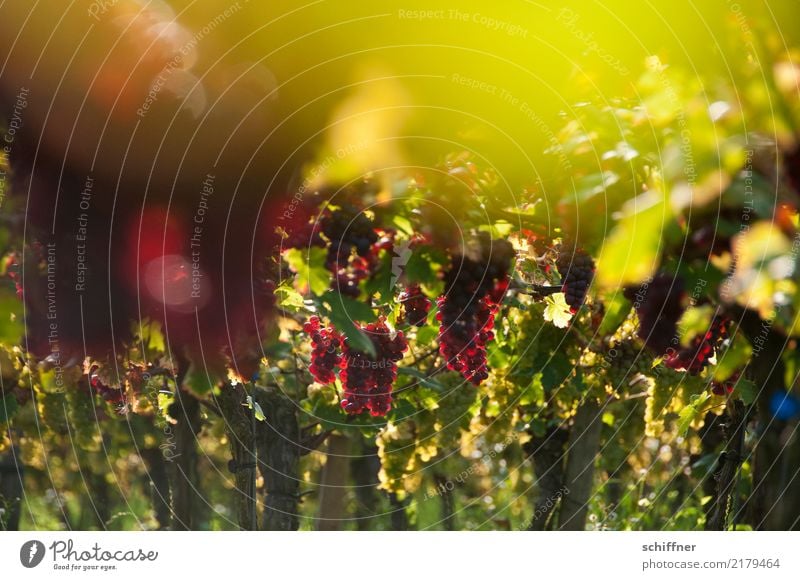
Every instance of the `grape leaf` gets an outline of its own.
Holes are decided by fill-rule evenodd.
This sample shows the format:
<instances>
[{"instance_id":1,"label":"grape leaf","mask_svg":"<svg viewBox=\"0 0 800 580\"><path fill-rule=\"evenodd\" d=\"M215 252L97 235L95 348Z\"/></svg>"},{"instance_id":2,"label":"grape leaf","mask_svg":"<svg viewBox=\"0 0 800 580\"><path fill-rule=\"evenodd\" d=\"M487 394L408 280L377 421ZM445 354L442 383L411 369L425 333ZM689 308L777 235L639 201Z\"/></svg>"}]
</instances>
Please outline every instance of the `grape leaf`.
<instances>
[{"instance_id":1,"label":"grape leaf","mask_svg":"<svg viewBox=\"0 0 800 580\"><path fill-rule=\"evenodd\" d=\"M133 323L132 333L140 338L141 342L148 350L160 353L164 353L166 349L165 339L162 330L161 324L157 321L146 318L139 324Z\"/></svg>"},{"instance_id":2,"label":"grape leaf","mask_svg":"<svg viewBox=\"0 0 800 580\"><path fill-rule=\"evenodd\" d=\"M663 195L652 190L628 202L625 213L606 239L598 259L596 281L605 288L614 288L641 283L653 275L658 267L663 231L673 220L670 210Z\"/></svg>"},{"instance_id":3,"label":"grape leaf","mask_svg":"<svg viewBox=\"0 0 800 580\"><path fill-rule=\"evenodd\" d=\"M736 393L745 405L752 405L755 401L759 393L759 390L756 384L752 381L742 378L740 378L735 385L735 391Z\"/></svg>"},{"instance_id":4,"label":"grape leaf","mask_svg":"<svg viewBox=\"0 0 800 580\"><path fill-rule=\"evenodd\" d=\"M22 315L22 303L15 295L3 289L0 293L0 325L0 342L8 345L12 345L20 343L23 335Z\"/></svg>"},{"instance_id":5,"label":"grape leaf","mask_svg":"<svg viewBox=\"0 0 800 580\"><path fill-rule=\"evenodd\" d=\"M408 367L398 368L398 374L411 376L417 379L420 383L441 393L445 392L447 389L443 384L420 371L416 369Z\"/></svg>"},{"instance_id":6,"label":"grape leaf","mask_svg":"<svg viewBox=\"0 0 800 580\"><path fill-rule=\"evenodd\" d=\"M298 312L304 308L304 300L300 293L293 287L287 284L283 284L275 289L275 293L280 297L279 302L280 306L294 312Z\"/></svg>"},{"instance_id":7,"label":"grape leaf","mask_svg":"<svg viewBox=\"0 0 800 580\"><path fill-rule=\"evenodd\" d=\"M375 347L371 340L361 329L356 326L355 321L370 321L376 318L373 309L367 304L333 292L328 292L316 301L320 310L324 312L331 321L336 329L343 333L347 339L349 346L359 351L364 352L373 357L377 355Z\"/></svg>"},{"instance_id":8,"label":"grape leaf","mask_svg":"<svg viewBox=\"0 0 800 580\"><path fill-rule=\"evenodd\" d=\"M746 365L749 360L752 353L752 348L746 338L745 338L741 332L735 334L728 345L718 357L718 361L713 371L713 377L715 381L725 381L739 369Z\"/></svg>"},{"instance_id":9,"label":"grape leaf","mask_svg":"<svg viewBox=\"0 0 800 580\"><path fill-rule=\"evenodd\" d=\"M559 328L567 328L572 317L570 309L565 300L564 294L560 292L546 297L545 300L546 306L543 315L545 320L552 323Z\"/></svg>"},{"instance_id":10,"label":"grape leaf","mask_svg":"<svg viewBox=\"0 0 800 580\"><path fill-rule=\"evenodd\" d=\"M691 404L686 406L680 411L678 423L677 425L678 435L682 437L685 436L692 423L696 421L700 413L701 408L703 407L710 397L709 393L706 391L695 397Z\"/></svg>"},{"instance_id":11,"label":"grape leaf","mask_svg":"<svg viewBox=\"0 0 800 580\"><path fill-rule=\"evenodd\" d=\"M285 253L285 260L297 275L294 281L295 288L303 295L309 291L316 295L321 295L330 287L331 273L325 266L327 251L323 248L313 247L307 250L296 248L292 248Z\"/></svg>"},{"instance_id":12,"label":"grape leaf","mask_svg":"<svg viewBox=\"0 0 800 580\"><path fill-rule=\"evenodd\" d=\"M632 303L625 298L621 292L614 292L605 302L605 313L598 329L598 335L604 335L613 334L627 317L632 308Z\"/></svg>"}]
</instances>

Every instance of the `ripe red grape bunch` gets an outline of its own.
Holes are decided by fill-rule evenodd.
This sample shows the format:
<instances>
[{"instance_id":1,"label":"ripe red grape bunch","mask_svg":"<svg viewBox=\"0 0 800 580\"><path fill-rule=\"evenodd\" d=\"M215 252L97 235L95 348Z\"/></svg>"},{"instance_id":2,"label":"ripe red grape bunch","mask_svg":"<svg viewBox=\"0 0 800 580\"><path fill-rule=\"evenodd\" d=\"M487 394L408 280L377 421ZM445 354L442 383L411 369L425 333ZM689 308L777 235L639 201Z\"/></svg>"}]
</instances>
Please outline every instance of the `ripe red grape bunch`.
<instances>
[{"instance_id":1,"label":"ripe red grape bunch","mask_svg":"<svg viewBox=\"0 0 800 580\"><path fill-rule=\"evenodd\" d=\"M401 315L401 322L414 326L421 327L425 325L427 320L427 316L430 310L432 303L422 292L419 285L413 284L407 287L404 291L400 293L398 299L403 308Z\"/></svg>"},{"instance_id":2,"label":"ripe red grape bunch","mask_svg":"<svg viewBox=\"0 0 800 580\"><path fill-rule=\"evenodd\" d=\"M728 335L729 320L723 316L715 316L706 332L695 336L687 347L671 351L664 360L666 366L675 370L685 369L690 375L698 375L709 364L709 360L714 356L717 348Z\"/></svg>"},{"instance_id":3,"label":"ripe red grape bunch","mask_svg":"<svg viewBox=\"0 0 800 580\"><path fill-rule=\"evenodd\" d=\"M393 332L386 324L385 319L381 318L377 322L368 324L361 329L369 336L377 352L374 357L350 347L346 339L344 343L345 351L345 364L340 374L344 391L344 396L340 406L349 414L360 414L367 409L372 416L385 416L391 408L393 385L397 376L397 365L409 346L402 331Z\"/></svg>"},{"instance_id":4,"label":"ripe red grape bunch","mask_svg":"<svg viewBox=\"0 0 800 580\"><path fill-rule=\"evenodd\" d=\"M309 370L316 381L322 384L332 384L335 380L335 370L342 367L343 359L341 351L342 337L333 327L321 327L320 320L318 316L313 316L303 325L304 332L310 336L312 343L311 363Z\"/></svg>"},{"instance_id":5,"label":"ripe red grape bunch","mask_svg":"<svg viewBox=\"0 0 800 580\"><path fill-rule=\"evenodd\" d=\"M639 326L638 335L653 352L660 357L677 344L677 324L683 313L685 293L683 279L666 273L659 273L650 281L637 288L627 288L624 295L632 301L639 320Z\"/></svg>"},{"instance_id":6,"label":"ripe red grape bunch","mask_svg":"<svg viewBox=\"0 0 800 580\"><path fill-rule=\"evenodd\" d=\"M569 305L571 313L575 314L583 304L594 277L595 269L595 264L592 258L579 249L572 252L560 251L557 259L556 265L562 280L562 291L565 295L565 301Z\"/></svg>"},{"instance_id":7,"label":"ripe red grape bunch","mask_svg":"<svg viewBox=\"0 0 800 580\"><path fill-rule=\"evenodd\" d=\"M334 274L334 287L339 293L357 298L360 292L358 286L360 281L369 277L375 265L373 246L379 239L372 221L354 205L347 204L340 208L326 213L321 220L321 231L330 241L326 265Z\"/></svg>"},{"instance_id":8,"label":"ripe red grape bunch","mask_svg":"<svg viewBox=\"0 0 800 580\"><path fill-rule=\"evenodd\" d=\"M721 396L726 396L732 393L741 376L741 369L739 369L726 379L722 381L712 381L711 386L711 390L714 395Z\"/></svg>"},{"instance_id":9,"label":"ripe red grape bunch","mask_svg":"<svg viewBox=\"0 0 800 580\"><path fill-rule=\"evenodd\" d=\"M478 386L489 375L485 345L494 338L494 319L500 300L508 285L508 273L514 254L512 246L507 241L493 241L487 236L481 236L473 246L469 255L453 256L450 267L444 276L446 293L438 299L439 343L440 354L445 358L448 368L458 372L467 380Z\"/></svg>"}]
</instances>

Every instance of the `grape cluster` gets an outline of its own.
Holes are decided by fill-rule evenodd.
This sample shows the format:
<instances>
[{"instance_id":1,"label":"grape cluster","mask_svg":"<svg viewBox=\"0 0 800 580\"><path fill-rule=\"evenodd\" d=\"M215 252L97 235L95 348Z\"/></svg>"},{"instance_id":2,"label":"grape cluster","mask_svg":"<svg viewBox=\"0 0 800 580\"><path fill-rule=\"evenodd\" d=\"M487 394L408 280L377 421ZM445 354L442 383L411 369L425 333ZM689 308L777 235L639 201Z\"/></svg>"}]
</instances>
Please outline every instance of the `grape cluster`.
<instances>
[{"instance_id":1,"label":"grape cluster","mask_svg":"<svg viewBox=\"0 0 800 580\"><path fill-rule=\"evenodd\" d=\"M612 336L604 341L606 349L603 355L608 363L607 373L613 385L617 387L627 384L641 375L648 376L651 372L653 367L654 359L650 352L639 347L635 335L636 328L635 323L635 316L629 316Z\"/></svg>"},{"instance_id":2,"label":"grape cluster","mask_svg":"<svg viewBox=\"0 0 800 580\"><path fill-rule=\"evenodd\" d=\"M311 363L309 370L316 381L322 384L332 384L335 380L335 370L342 367L343 361L340 349L342 344L342 336L332 327L321 327L320 320L318 316L313 316L303 325L304 332L310 336L312 343Z\"/></svg>"},{"instance_id":3,"label":"grape cluster","mask_svg":"<svg viewBox=\"0 0 800 580\"><path fill-rule=\"evenodd\" d=\"M724 381L712 381L711 386L711 390L714 395L723 396L731 395L741 375L741 371L736 371Z\"/></svg>"},{"instance_id":4,"label":"grape cluster","mask_svg":"<svg viewBox=\"0 0 800 580\"><path fill-rule=\"evenodd\" d=\"M459 312L454 309L445 296L438 299L439 311L436 318L441 324L439 336L440 344L440 352L447 361L447 368L458 372L466 379L477 386L489 376L487 361L486 344L494 338L494 316L497 310L497 306L486 296L479 300L471 316L465 316L464 312Z\"/></svg>"},{"instance_id":5,"label":"grape cluster","mask_svg":"<svg viewBox=\"0 0 800 580\"><path fill-rule=\"evenodd\" d=\"M440 398L437 403L439 407L436 411L436 431L439 447L447 449L455 449L459 447L462 431L468 431L473 415L470 411L473 407L479 392L469 386L458 373L450 372L445 372L436 375L436 379L444 388Z\"/></svg>"},{"instance_id":6,"label":"grape cluster","mask_svg":"<svg viewBox=\"0 0 800 580\"><path fill-rule=\"evenodd\" d=\"M473 384L478 385L489 376L486 355L486 344L494 338L493 327L498 304L508 285L508 273L514 254L513 249L509 243L504 241L493 241L487 236L481 236L472 256L453 256L450 267L444 276L446 291L444 295L438 298L439 343L440 353L446 360L448 369L456 371Z\"/></svg>"},{"instance_id":7,"label":"grape cluster","mask_svg":"<svg viewBox=\"0 0 800 580\"><path fill-rule=\"evenodd\" d=\"M427 316L430 310L432 303L422 292L418 284L411 284L404 291L400 293L398 299L403 308L400 319L401 323L406 323L414 326L421 327L425 325L427 320Z\"/></svg>"},{"instance_id":8,"label":"grape cluster","mask_svg":"<svg viewBox=\"0 0 800 580\"><path fill-rule=\"evenodd\" d=\"M639 328L638 335L652 351L659 356L664 354L676 343L677 323L683 313L685 292L683 279L660 272L653 279L637 288L626 288L625 295L632 303L639 319Z\"/></svg>"},{"instance_id":9,"label":"grape cluster","mask_svg":"<svg viewBox=\"0 0 800 580\"><path fill-rule=\"evenodd\" d=\"M409 346L401 330L393 334L382 317L377 322L367 324L362 330L368 335L376 350L376 356L374 357L350 347L347 340L344 341L345 363L340 374L345 394L340 406L349 414L359 414L366 410L373 416L384 416L390 411L392 400L392 388L397 375L397 365Z\"/></svg>"},{"instance_id":10,"label":"grape cluster","mask_svg":"<svg viewBox=\"0 0 800 580\"><path fill-rule=\"evenodd\" d=\"M403 493L413 490L418 484L418 459L416 455L418 438L413 420L407 420L396 424L390 422L377 436L376 441L381 467L379 474L380 488L391 493Z\"/></svg>"},{"instance_id":11,"label":"grape cluster","mask_svg":"<svg viewBox=\"0 0 800 580\"><path fill-rule=\"evenodd\" d=\"M556 263L557 268L562 280L562 291L565 295L565 300L574 315L583 304L595 274L595 263L590 256L579 250L572 252L560 251Z\"/></svg>"},{"instance_id":12,"label":"grape cluster","mask_svg":"<svg viewBox=\"0 0 800 580\"><path fill-rule=\"evenodd\" d=\"M23 290L20 276L19 265L19 256L15 251L6 256L3 269L10 280L15 284L15 288L18 298L23 299Z\"/></svg>"},{"instance_id":13,"label":"grape cluster","mask_svg":"<svg viewBox=\"0 0 800 580\"><path fill-rule=\"evenodd\" d=\"M282 249L288 249L293 248L308 249L312 247L325 247L326 243L321 234L319 226L315 221L309 221L298 225L299 226L290 230L286 230L286 236L282 242Z\"/></svg>"},{"instance_id":14,"label":"grape cluster","mask_svg":"<svg viewBox=\"0 0 800 580\"><path fill-rule=\"evenodd\" d=\"M337 210L325 212L320 223L322 232L330 242L325 266L334 274L333 288L341 294L357 298L360 292L358 286L361 281L369 277L376 264L373 246L380 240L372 221L354 205L347 204Z\"/></svg>"},{"instance_id":15,"label":"grape cluster","mask_svg":"<svg viewBox=\"0 0 800 580\"><path fill-rule=\"evenodd\" d=\"M93 390L103 398L104 400L113 405L121 405L124 401L124 393L122 389L118 388L113 388L109 386L103 381L98 372L99 367L93 366L89 374L89 383Z\"/></svg>"},{"instance_id":16,"label":"grape cluster","mask_svg":"<svg viewBox=\"0 0 800 580\"><path fill-rule=\"evenodd\" d=\"M729 320L723 316L715 316L706 332L693 338L688 347L670 351L663 361L667 367L677 370L683 369L691 375L698 375L709 364L709 360L714 356L719 343L725 339L728 334Z\"/></svg>"}]
</instances>

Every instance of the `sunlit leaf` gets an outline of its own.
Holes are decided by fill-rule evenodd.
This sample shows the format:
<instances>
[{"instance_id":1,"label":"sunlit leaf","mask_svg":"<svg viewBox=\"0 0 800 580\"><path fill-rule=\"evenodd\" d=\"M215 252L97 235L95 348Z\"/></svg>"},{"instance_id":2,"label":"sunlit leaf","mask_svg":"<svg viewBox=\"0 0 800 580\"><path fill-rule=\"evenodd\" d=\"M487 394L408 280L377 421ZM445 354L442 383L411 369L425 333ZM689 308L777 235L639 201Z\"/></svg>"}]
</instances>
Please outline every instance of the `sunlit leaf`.
<instances>
[{"instance_id":1,"label":"sunlit leaf","mask_svg":"<svg viewBox=\"0 0 800 580\"><path fill-rule=\"evenodd\" d=\"M750 359L753 350L751 345L741 332L737 332L728 345L717 357L717 363L713 371L713 378L717 381L725 381L738 370L745 366Z\"/></svg>"},{"instance_id":2,"label":"sunlit leaf","mask_svg":"<svg viewBox=\"0 0 800 580\"><path fill-rule=\"evenodd\" d=\"M569 305L566 303L564 293L559 292L545 298L546 306L543 315L545 320L553 323L553 325L559 328L566 328L572 318Z\"/></svg>"},{"instance_id":3,"label":"sunlit leaf","mask_svg":"<svg viewBox=\"0 0 800 580\"><path fill-rule=\"evenodd\" d=\"M321 295L330 287L331 273L325 266L327 251L323 248L312 247L308 249L292 248L285 253L285 260L296 274L294 282L295 289L302 294L306 294L309 290L316 295Z\"/></svg>"},{"instance_id":4,"label":"sunlit leaf","mask_svg":"<svg viewBox=\"0 0 800 580\"><path fill-rule=\"evenodd\" d=\"M656 192L652 192L640 196L630 202L625 213L605 241L598 259L596 280L603 287L614 288L641 283L651 277L658 267L661 248L663 231L673 219L662 195Z\"/></svg>"},{"instance_id":5,"label":"sunlit leaf","mask_svg":"<svg viewBox=\"0 0 800 580\"><path fill-rule=\"evenodd\" d=\"M0 289L0 342L10 345L14 345L20 343L24 332L21 316L22 312L22 303L13 293L5 289Z\"/></svg>"},{"instance_id":6,"label":"sunlit leaf","mask_svg":"<svg viewBox=\"0 0 800 580\"><path fill-rule=\"evenodd\" d=\"M710 397L709 393L706 391L695 397L691 404L686 406L680 411L678 420L677 429L679 436L685 436L691 426L700 416L702 408L709 399Z\"/></svg>"}]
</instances>

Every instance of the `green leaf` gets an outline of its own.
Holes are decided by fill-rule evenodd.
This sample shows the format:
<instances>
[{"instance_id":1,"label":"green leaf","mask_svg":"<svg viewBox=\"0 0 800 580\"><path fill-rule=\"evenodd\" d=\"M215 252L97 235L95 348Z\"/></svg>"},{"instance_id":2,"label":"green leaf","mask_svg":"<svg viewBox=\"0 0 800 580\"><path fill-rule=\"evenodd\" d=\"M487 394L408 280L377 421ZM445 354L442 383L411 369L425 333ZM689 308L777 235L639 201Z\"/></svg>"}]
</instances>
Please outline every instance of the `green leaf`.
<instances>
[{"instance_id":1,"label":"green leaf","mask_svg":"<svg viewBox=\"0 0 800 580\"><path fill-rule=\"evenodd\" d=\"M374 296L376 293L380 295L380 303L383 304L387 303L394 298L393 287L397 280L393 271L393 254L390 252L384 252L376 269L373 274L364 284L364 289L367 295Z\"/></svg>"},{"instance_id":2,"label":"green leaf","mask_svg":"<svg viewBox=\"0 0 800 580\"><path fill-rule=\"evenodd\" d=\"M327 252L325 248L312 247L306 251L305 249L293 248L284 253L284 258L291 268L297 275L294 281L295 288L302 294L306 294L309 290L315 295L320 295L326 292L330 286L331 273L325 266Z\"/></svg>"},{"instance_id":3,"label":"green leaf","mask_svg":"<svg viewBox=\"0 0 800 580\"><path fill-rule=\"evenodd\" d=\"M409 236L414 236L414 228L410 221L406 217L396 214L391 217L392 224L399 230Z\"/></svg>"},{"instance_id":4,"label":"green leaf","mask_svg":"<svg viewBox=\"0 0 800 580\"><path fill-rule=\"evenodd\" d=\"M376 356L376 349L372 341L354 322L359 321L370 321L376 318L373 309L367 304L333 292L328 292L317 301L320 307L326 314L336 328L343 333L351 347L372 357Z\"/></svg>"},{"instance_id":5,"label":"green leaf","mask_svg":"<svg viewBox=\"0 0 800 580\"><path fill-rule=\"evenodd\" d=\"M600 336L613 334L619 328L630 312L632 308L632 303L625 298L621 292L615 292L605 300L605 313L598 329L598 333Z\"/></svg>"},{"instance_id":6,"label":"green leaf","mask_svg":"<svg viewBox=\"0 0 800 580\"><path fill-rule=\"evenodd\" d=\"M445 260L444 254L440 251L429 246L420 246L413 251L406 264L401 266L406 278L409 282L416 283L430 284L437 280L437 269L433 266L443 264Z\"/></svg>"},{"instance_id":7,"label":"green leaf","mask_svg":"<svg viewBox=\"0 0 800 580\"><path fill-rule=\"evenodd\" d=\"M430 377L424 373L414 368L408 367L400 367L398 370L398 374L411 376L417 379L420 383L441 393L445 392L447 389L442 383Z\"/></svg>"},{"instance_id":8,"label":"green leaf","mask_svg":"<svg viewBox=\"0 0 800 580\"><path fill-rule=\"evenodd\" d=\"M758 396L759 390L756 384L748 379L740 378L736 383L735 388L735 392L746 406L752 405Z\"/></svg>"},{"instance_id":9,"label":"green leaf","mask_svg":"<svg viewBox=\"0 0 800 580\"><path fill-rule=\"evenodd\" d=\"M694 337L706 334L710 326L714 311L713 307L709 305L705 305L699 307L689 308L685 311L678 323L678 328L681 339L682 346L688 346Z\"/></svg>"},{"instance_id":10,"label":"green leaf","mask_svg":"<svg viewBox=\"0 0 800 580\"><path fill-rule=\"evenodd\" d=\"M201 370L192 365L187 373L185 381L192 393L201 396L208 393L217 385L219 381L208 373Z\"/></svg>"},{"instance_id":11,"label":"green leaf","mask_svg":"<svg viewBox=\"0 0 800 580\"><path fill-rule=\"evenodd\" d=\"M680 411L677 425L678 435L684 437L687 433L692 423L695 422L700 414L700 410L711 397L707 391L696 396L691 404L685 407Z\"/></svg>"},{"instance_id":12,"label":"green leaf","mask_svg":"<svg viewBox=\"0 0 800 580\"><path fill-rule=\"evenodd\" d=\"M534 404L540 406L544 404L545 396L544 387L542 383L542 378L541 374L537 374L533 378L530 383L522 392L520 396L519 403L521 405L527 405Z\"/></svg>"},{"instance_id":13,"label":"green leaf","mask_svg":"<svg viewBox=\"0 0 800 580\"><path fill-rule=\"evenodd\" d=\"M390 414L390 420L396 423L405 420L414 416L418 413L418 409L406 399L396 400L393 405Z\"/></svg>"},{"instance_id":14,"label":"green leaf","mask_svg":"<svg viewBox=\"0 0 800 580\"><path fill-rule=\"evenodd\" d=\"M483 224L478 227L478 231L484 231L489 233L493 239L505 239L510 233L514 231L514 226L506 220L499 220L491 224Z\"/></svg>"},{"instance_id":15,"label":"green leaf","mask_svg":"<svg viewBox=\"0 0 800 580\"><path fill-rule=\"evenodd\" d=\"M147 350L160 353L166 352L166 346L161 324L157 321L145 317L138 326L134 321L132 331L142 342L142 343Z\"/></svg>"},{"instance_id":16,"label":"green leaf","mask_svg":"<svg viewBox=\"0 0 800 580\"><path fill-rule=\"evenodd\" d=\"M22 304L16 295L5 288L0 291L0 342L9 345L15 345L21 342L24 330L21 320L22 310Z\"/></svg>"},{"instance_id":17,"label":"green leaf","mask_svg":"<svg viewBox=\"0 0 800 580\"><path fill-rule=\"evenodd\" d=\"M548 392L566 382L572 371L573 366L567 355L558 350L548 361L542 370L541 375L541 383L546 392Z\"/></svg>"},{"instance_id":18,"label":"green leaf","mask_svg":"<svg viewBox=\"0 0 800 580\"><path fill-rule=\"evenodd\" d=\"M718 358L717 363L713 371L713 377L715 381L725 381L735 372L747 364L752 354L752 347L742 333L740 332L735 334L731 341Z\"/></svg>"},{"instance_id":19,"label":"green leaf","mask_svg":"<svg viewBox=\"0 0 800 580\"><path fill-rule=\"evenodd\" d=\"M279 305L284 308L291 311L296 312L300 311L304 309L304 300L301 294L293 287L287 284L283 284L275 289L275 293L279 298Z\"/></svg>"},{"instance_id":20,"label":"green leaf","mask_svg":"<svg viewBox=\"0 0 800 580\"><path fill-rule=\"evenodd\" d=\"M614 289L643 282L652 276L658 267L663 231L674 218L662 194L655 192L648 192L628 202L627 214L622 217L606 239L598 259L596 280L602 287Z\"/></svg>"},{"instance_id":21,"label":"green leaf","mask_svg":"<svg viewBox=\"0 0 800 580\"><path fill-rule=\"evenodd\" d=\"M18 404L16 398L10 394L0 399L0 425L6 424L15 414L18 408Z\"/></svg>"},{"instance_id":22,"label":"green leaf","mask_svg":"<svg viewBox=\"0 0 800 580\"><path fill-rule=\"evenodd\" d=\"M490 368L507 368L510 359L508 354L503 349L500 341L496 340L487 345L487 357ZM495 336L499 338L499 333Z\"/></svg>"},{"instance_id":23,"label":"green leaf","mask_svg":"<svg viewBox=\"0 0 800 580\"><path fill-rule=\"evenodd\" d=\"M256 420L257 420L261 422L265 421L265 415L259 403L254 401L253 404L253 408L255 415Z\"/></svg>"},{"instance_id":24,"label":"green leaf","mask_svg":"<svg viewBox=\"0 0 800 580\"><path fill-rule=\"evenodd\" d=\"M437 339L438 333L438 329L433 325L429 324L424 326L417 331L416 338L417 344L425 345L432 344Z\"/></svg>"},{"instance_id":25,"label":"green leaf","mask_svg":"<svg viewBox=\"0 0 800 580\"><path fill-rule=\"evenodd\" d=\"M546 306L543 315L545 320L552 323L558 328L566 328L572 318L572 314L569 307L566 302L564 294L560 292L546 297L545 300Z\"/></svg>"},{"instance_id":26,"label":"green leaf","mask_svg":"<svg viewBox=\"0 0 800 580\"><path fill-rule=\"evenodd\" d=\"M607 188L615 184L619 181L619 175L612 171L606 171L599 173L591 174L577 180L575 184L575 188L579 202L585 202L595 196L601 195L605 195Z\"/></svg>"},{"instance_id":27,"label":"green leaf","mask_svg":"<svg viewBox=\"0 0 800 580\"><path fill-rule=\"evenodd\" d=\"M320 297L320 301L326 305L332 311L340 313L355 322L370 322L376 320L377 317L372 307L366 303L340 294L336 292L330 291Z\"/></svg>"}]
</instances>

